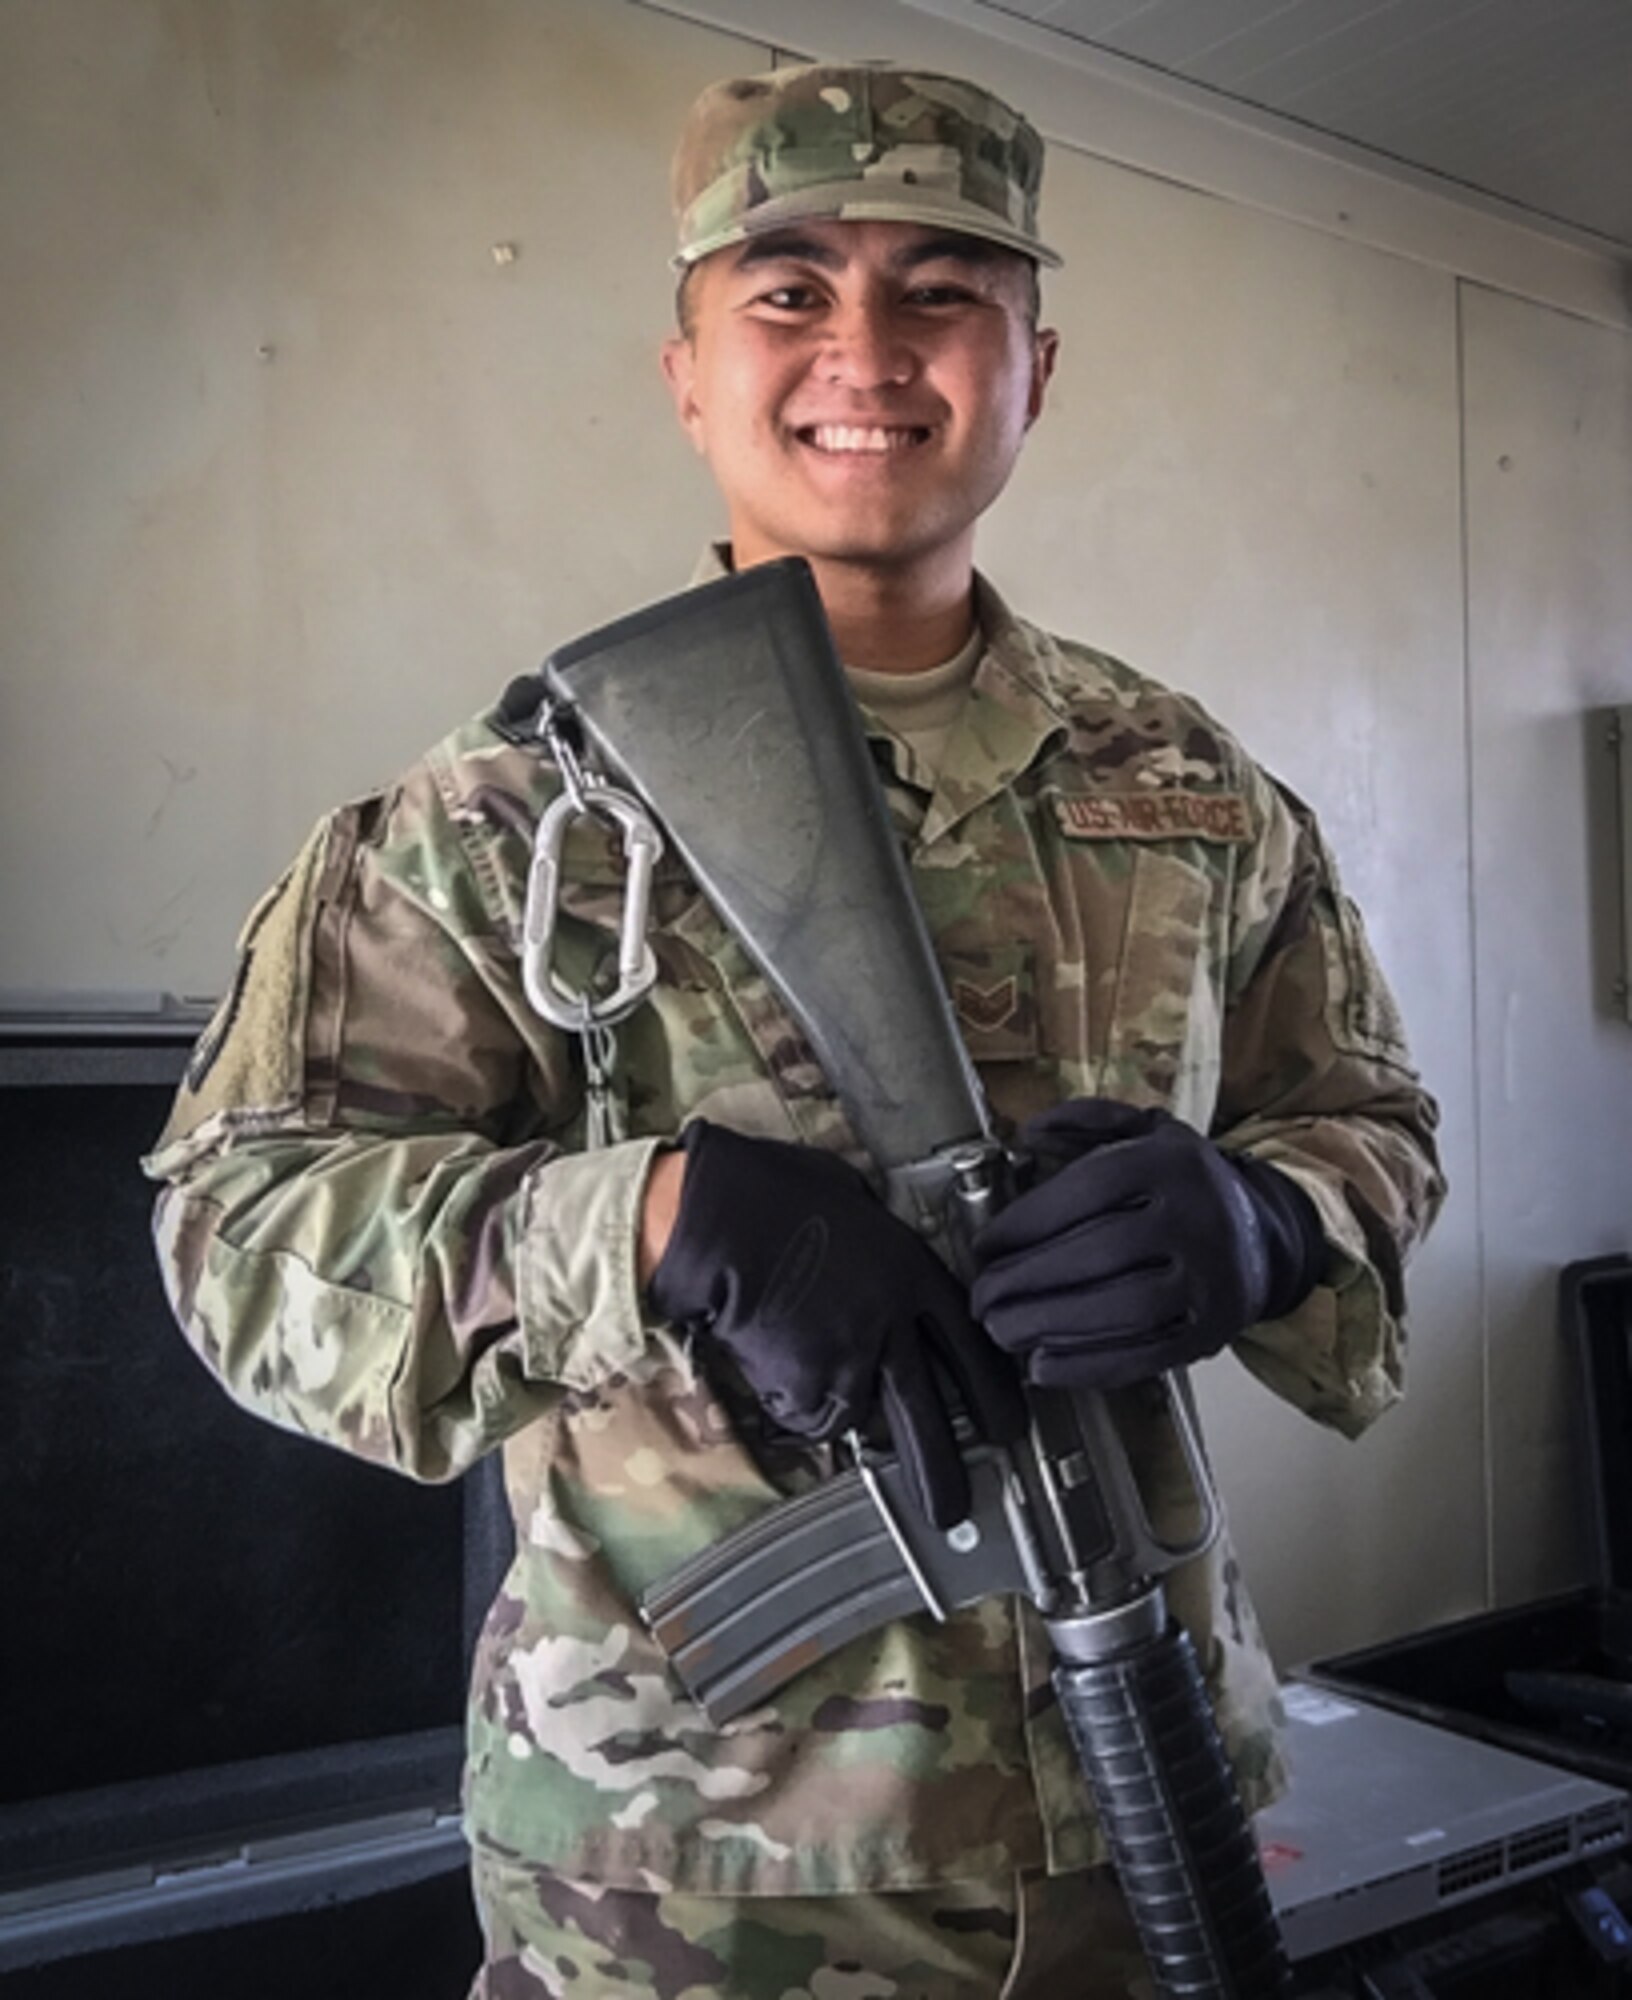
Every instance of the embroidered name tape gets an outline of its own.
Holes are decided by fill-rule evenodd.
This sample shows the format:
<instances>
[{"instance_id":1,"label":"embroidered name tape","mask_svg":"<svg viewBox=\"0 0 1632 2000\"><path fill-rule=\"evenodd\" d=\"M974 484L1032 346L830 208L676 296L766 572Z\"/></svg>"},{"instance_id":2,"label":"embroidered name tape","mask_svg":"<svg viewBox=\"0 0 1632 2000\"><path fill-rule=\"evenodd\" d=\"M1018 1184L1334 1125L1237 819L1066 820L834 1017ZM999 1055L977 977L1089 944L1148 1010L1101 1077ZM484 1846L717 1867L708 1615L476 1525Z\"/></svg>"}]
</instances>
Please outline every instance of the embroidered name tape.
<instances>
[{"instance_id":1,"label":"embroidered name tape","mask_svg":"<svg viewBox=\"0 0 1632 2000\"><path fill-rule=\"evenodd\" d=\"M1096 794L1083 796L1054 796L1053 805L1061 830L1070 839L1159 839L1192 838L1227 844L1247 843L1252 837L1251 817L1246 799L1242 795L1165 790L1157 792Z\"/></svg>"}]
</instances>

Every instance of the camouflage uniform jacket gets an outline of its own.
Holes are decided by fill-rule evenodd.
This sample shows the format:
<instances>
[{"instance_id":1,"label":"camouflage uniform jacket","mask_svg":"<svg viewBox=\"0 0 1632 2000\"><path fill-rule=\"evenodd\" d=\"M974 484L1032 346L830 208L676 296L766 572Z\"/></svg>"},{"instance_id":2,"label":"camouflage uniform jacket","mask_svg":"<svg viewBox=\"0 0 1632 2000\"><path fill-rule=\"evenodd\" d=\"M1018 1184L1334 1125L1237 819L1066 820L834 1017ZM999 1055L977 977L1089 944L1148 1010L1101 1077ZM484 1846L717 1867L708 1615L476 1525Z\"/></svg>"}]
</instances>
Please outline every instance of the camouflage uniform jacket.
<instances>
[{"instance_id":1,"label":"camouflage uniform jacket","mask_svg":"<svg viewBox=\"0 0 1632 2000\"><path fill-rule=\"evenodd\" d=\"M482 718L453 733L392 788L331 814L245 926L237 982L205 1037L149 1169L164 1182L157 1232L173 1301L190 1340L234 1395L267 1418L427 1480L449 1479L502 1440L520 1552L484 1630L472 1691L466 1815L478 1845L609 1884L722 1893L822 1893L1079 1868L1102 1858L1047 1679L1047 1648L1030 1606L995 1599L938 1624L917 1616L860 1639L795 1679L771 1705L717 1732L680 1696L630 1606L640 1588L815 1474L710 1389L679 1340L643 1319L633 1270L637 1211L654 1148L691 1115L855 1153L843 1115L784 1010L675 860L661 864L655 895L656 994L620 1032L623 1140L586 1154L579 1054L527 1006L516 956L533 824L558 785L552 767ZM1293 1316L1243 1339L1240 1359L1316 1419L1356 1433L1397 1396L1401 1365L1400 1260L1439 1200L1431 1105L1412 1072L1394 1009L1310 815L1266 778L1196 704L1017 619L980 584L985 653L932 793L916 782L909 747L879 733L880 766L962 1027L1001 1125L1074 1093L1157 1104L1294 1175L1316 1202L1330 1239L1325 1282ZM1192 1632L1250 1804L1278 1785L1275 1679L1227 1540L1170 1581L1170 1599ZM611 840L584 826L570 843L559 963L586 977L612 946L621 872ZM1174 1440L1153 1411L1136 1445L1157 1496L1174 1491Z\"/></svg>"}]
</instances>

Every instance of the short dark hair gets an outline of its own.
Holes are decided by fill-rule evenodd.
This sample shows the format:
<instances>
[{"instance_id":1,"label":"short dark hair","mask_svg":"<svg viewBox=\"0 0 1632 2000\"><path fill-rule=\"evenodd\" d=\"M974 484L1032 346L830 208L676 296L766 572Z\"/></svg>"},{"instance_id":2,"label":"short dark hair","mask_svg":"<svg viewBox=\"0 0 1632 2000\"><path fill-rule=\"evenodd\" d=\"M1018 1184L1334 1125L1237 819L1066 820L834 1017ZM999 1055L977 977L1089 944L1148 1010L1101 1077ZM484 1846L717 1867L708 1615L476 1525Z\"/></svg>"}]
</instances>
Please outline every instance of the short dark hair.
<instances>
[{"instance_id":1,"label":"short dark hair","mask_svg":"<svg viewBox=\"0 0 1632 2000\"><path fill-rule=\"evenodd\" d=\"M997 255L1011 257L1022 266L1025 295L1024 307L1031 328L1034 332L1041 319L1041 290L1039 265L1035 259L1021 252L1000 250ZM675 293L675 311L677 330L689 342L694 336L695 320L691 295L691 281L699 265L695 261L684 267L677 282Z\"/></svg>"}]
</instances>

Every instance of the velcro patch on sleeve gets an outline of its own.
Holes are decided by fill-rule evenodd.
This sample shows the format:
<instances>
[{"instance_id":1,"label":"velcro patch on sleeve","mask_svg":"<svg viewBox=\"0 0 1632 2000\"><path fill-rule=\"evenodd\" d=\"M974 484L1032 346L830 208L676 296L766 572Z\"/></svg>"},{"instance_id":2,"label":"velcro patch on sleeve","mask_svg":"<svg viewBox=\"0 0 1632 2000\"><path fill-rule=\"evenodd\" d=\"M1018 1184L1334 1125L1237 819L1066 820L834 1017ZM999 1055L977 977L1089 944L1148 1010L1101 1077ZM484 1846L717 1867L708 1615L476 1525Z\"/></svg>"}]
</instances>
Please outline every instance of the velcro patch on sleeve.
<instances>
[{"instance_id":1,"label":"velcro patch on sleeve","mask_svg":"<svg viewBox=\"0 0 1632 2000\"><path fill-rule=\"evenodd\" d=\"M256 904L240 933L238 965L232 985L195 1048L168 1123L152 1155L155 1172L172 1173L224 1126L268 1121L297 1105L303 1082L303 1050L310 979L312 921L320 882L330 857L330 823L324 823L313 834L290 869Z\"/></svg>"},{"instance_id":2,"label":"velcro patch on sleeve","mask_svg":"<svg viewBox=\"0 0 1632 2000\"><path fill-rule=\"evenodd\" d=\"M1055 796L1053 802L1058 825L1069 840L1157 840L1194 839L1223 844L1246 844L1254 837L1251 810L1246 796L1235 793L1164 790Z\"/></svg>"}]
</instances>

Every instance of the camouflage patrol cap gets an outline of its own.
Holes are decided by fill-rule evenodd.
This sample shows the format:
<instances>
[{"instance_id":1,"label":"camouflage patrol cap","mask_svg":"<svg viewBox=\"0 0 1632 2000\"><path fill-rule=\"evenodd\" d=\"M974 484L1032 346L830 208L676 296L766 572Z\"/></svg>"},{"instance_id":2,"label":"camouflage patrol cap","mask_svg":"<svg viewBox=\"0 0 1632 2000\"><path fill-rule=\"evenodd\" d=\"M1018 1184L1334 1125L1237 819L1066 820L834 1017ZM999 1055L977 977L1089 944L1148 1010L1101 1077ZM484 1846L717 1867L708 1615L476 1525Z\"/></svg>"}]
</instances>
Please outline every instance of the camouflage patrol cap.
<instances>
[{"instance_id":1,"label":"camouflage patrol cap","mask_svg":"<svg viewBox=\"0 0 1632 2000\"><path fill-rule=\"evenodd\" d=\"M681 269L745 237L805 219L886 220L928 223L999 243L1053 267L1061 260L1036 234L1044 142L1023 117L978 84L906 66L813 64L725 80L706 89L691 109L676 151L671 182L680 235L674 265Z\"/></svg>"}]
</instances>

